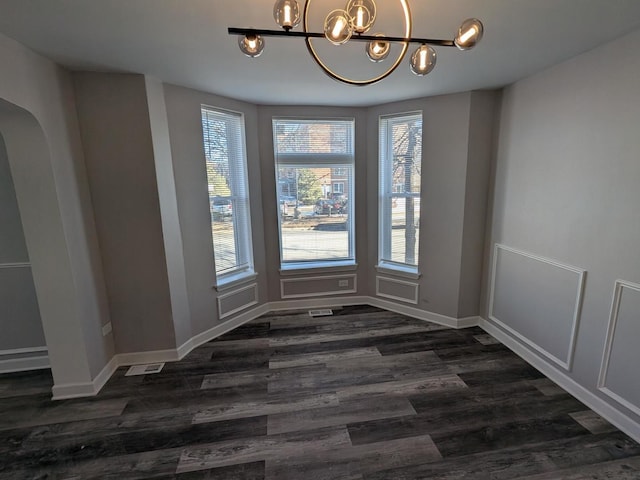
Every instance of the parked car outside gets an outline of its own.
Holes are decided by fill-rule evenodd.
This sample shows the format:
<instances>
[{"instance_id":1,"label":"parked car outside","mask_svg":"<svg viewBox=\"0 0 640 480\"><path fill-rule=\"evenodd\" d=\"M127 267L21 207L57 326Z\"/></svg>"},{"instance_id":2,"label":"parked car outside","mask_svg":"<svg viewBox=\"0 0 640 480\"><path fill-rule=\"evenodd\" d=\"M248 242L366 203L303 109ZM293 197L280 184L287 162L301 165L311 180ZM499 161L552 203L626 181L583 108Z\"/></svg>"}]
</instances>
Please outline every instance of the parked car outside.
<instances>
[{"instance_id":1,"label":"parked car outside","mask_svg":"<svg viewBox=\"0 0 640 480\"><path fill-rule=\"evenodd\" d=\"M342 200L328 199L321 199L316 202L314 209L314 214L319 215L342 214L346 212L346 199Z\"/></svg>"},{"instance_id":2,"label":"parked car outside","mask_svg":"<svg viewBox=\"0 0 640 480\"><path fill-rule=\"evenodd\" d=\"M284 202L287 206L291 206L292 207L296 205L296 198L293 196L280 195L280 202L282 203ZM302 203L298 201L298 206Z\"/></svg>"},{"instance_id":3,"label":"parked car outside","mask_svg":"<svg viewBox=\"0 0 640 480\"><path fill-rule=\"evenodd\" d=\"M223 198L216 197L210 200L210 211L212 216L214 220L221 220L232 216L232 204L231 200Z\"/></svg>"}]
</instances>

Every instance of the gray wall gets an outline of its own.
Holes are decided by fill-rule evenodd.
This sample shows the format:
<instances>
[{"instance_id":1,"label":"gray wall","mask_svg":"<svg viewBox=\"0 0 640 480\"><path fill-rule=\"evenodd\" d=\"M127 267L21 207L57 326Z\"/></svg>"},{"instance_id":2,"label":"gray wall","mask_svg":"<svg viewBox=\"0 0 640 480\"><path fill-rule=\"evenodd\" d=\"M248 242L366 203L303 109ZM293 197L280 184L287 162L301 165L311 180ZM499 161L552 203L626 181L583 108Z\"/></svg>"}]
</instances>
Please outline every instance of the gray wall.
<instances>
[{"instance_id":1,"label":"gray wall","mask_svg":"<svg viewBox=\"0 0 640 480\"><path fill-rule=\"evenodd\" d=\"M74 73L78 115L97 227L117 353L175 348L176 344L163 235L150 120L144 76L139 75L84 73Z\"/></svg>"},{"instance_id":2,"label":"gray wall","mask_svg":"<svg viewBox=\"0 0 640 480\"><path fill-rule=\"evenodd\" d=\"M0 134L0 300L0 356L2 351L45 346L45 342L31 269L28 265L12 267L8 264L30 264L16 196L3 137Z\"/></svg>"},{"instance_id":3,"label":"gray wall","mask_svg":"<svg viewBox=\"0 0 640 480\"><path fill-rule=\"evenodd\" d=\"M377 262L377 204L378 119L380 115L416 111L423 113L423 148L419 252L419 300L416 308L456 318L477 315L481 278L481 260L473 255L481 255L484 242L484 223L488 190L491 144L493 136L494 112L497 96L495 92L469 92L460 94L418 99L384 105L368 109L368 161L370 166L367 176L369 210L367 215L369 248L368 262L370 291L375 292L375 271L373 267Z\"/></svg>"},{"instance_id":4,"label":"gray wall","mask_svg":"<svg viewBox=\"0 0 640 480\"><path fill-rule=\"evenodd\" d=\"M165 84L165 97L178 208L184 253L184 260L192 330L193 335L201 333L221 323L217 302L218 294L213 286L215 281L215 272L213 260L213 247L211 237L207 179L202 132L201 104L243 113L245 121L250 200L255 269L257 274L259 303L267 302L267 269L265 263L265 237L262 218L262 190L269 187L261 185L261 176L258 146L258 125L257 106L185 88Z\"/></svg>"},{"instance_id":5,"label":"gray wall","mask_svg":"<svg viewBox=\"0 0 640 480\"><path fill-rule=\"evenodd\" d=\"M535 354L545 358L544 352L562 351L571 353L570 338L566 334L577 316L573 362L564 373L584 387L638 420L640 416L640 392L623 386L638 383L637 370L630 371L629 366L640 364L640 351L637 347L639 293L632 287L640 282L640 136L637 129L640 124L640 55L637 46L640 41L640 30L519 82L506 89L503 101L493 204L493 221L490 244L498 243L521 252L516 254L500 249L494 295L494 310L490 311L491 277L487 271L484 314L493 316L500 326ZM597 389L610 321L618 323L611 339L611 363L606 371L608 393ZM567 276L562 288L549 292L544 289L568 269L586 270L586 285L581 299L575 276ZM550 339L546 318L556 314L557 328L565 333L562 349ZM632 283L620 296L619 308L610 311L617 279ZM525 318L519 305L510 305L520 296L539 299ZM623 339L624 334L636 335L636 342L631 344ZM522 268L533 260L545 268ZM512 293L505 294L508 285Z\"/></svg>"},{"instance_id":6,"label":"gray wall","mask_svg":"<svg viewBox=\"0 0 640 480\"><path fill-rule=\"evenodd\" d=\"M289 279L319 275L314 272L289 272L285 275L280 274L280 258L275 165L272 126L272 117L302 117L355 118L355 173L354 177L355 199L355 244L358 282L356 295L367 295L369 291L364 275L370 241L366 234L367 214L367 186L366 182L367 172L371 167L371 160L368 154L366 138L366 109L352 108L305 106L261 106L258 111L259 121L260 158L262 167L262 202L264 213L264 242L267 254L266 263L269 290L268 297L269 301L277 301L281 299L281 279ZM332 279L318 286L317 292L337 290L337 280ZM330 268L331 272L335 273L346 269L338 267ZM340 299L350 295L339 295Z\"/></svg>"},{"instance_id":7,"label":"gray wall","mask_svg":"<svg viewBox=\"0 0 640 480\"><path fill-rule=\"evenodd\" d=\"M91 201L88 193L71 80L67 72L12 40L0 34L0 61L4 67L0 79L0 131L4 137L24 229L55 385L59 387L90 383L113 356L112 336L102 337L101 326L109 321Z\"/></svg>"},{"instance_id":8,"label":"gray wall","mask_svg":"<svg viewBox=\"0 0 640 480\"><path fill-rule=\"evenodd\" d=\"M501 95L501 91L473 91L471 95L468 154L462 239L462 251L458 316L460 318L478 315L480 306L483 264L491 178L491 166L494 158L497 141L497 129Z\"/></svg>"}]
</instances>

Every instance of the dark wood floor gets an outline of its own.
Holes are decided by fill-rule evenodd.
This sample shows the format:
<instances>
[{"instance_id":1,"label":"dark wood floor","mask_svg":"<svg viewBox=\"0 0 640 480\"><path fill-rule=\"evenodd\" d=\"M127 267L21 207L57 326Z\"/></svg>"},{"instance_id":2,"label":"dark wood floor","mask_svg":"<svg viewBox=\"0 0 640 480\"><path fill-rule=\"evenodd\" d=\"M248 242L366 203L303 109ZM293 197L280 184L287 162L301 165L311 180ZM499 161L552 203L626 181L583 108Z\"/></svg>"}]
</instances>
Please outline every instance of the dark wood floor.
<instances>
[{"instance_id":1,"label":"dark wood floor","mask_svg":"<svg viewBox=\"0 0 640 480\"><path fill-rule=\"evenodd\" d=\"M127 377L121 367L96 398L50 402L51 377L47 371L0 376L0 479L143 479L305 480L514 479L539 480L562 479L640 479L640 447L479 329L452 330L370 307L347 307L332 317L310 318L306 312L290 312L265 316L197 349L180 362L166 364L161 374Z\"/></svg>"}]
</instances>

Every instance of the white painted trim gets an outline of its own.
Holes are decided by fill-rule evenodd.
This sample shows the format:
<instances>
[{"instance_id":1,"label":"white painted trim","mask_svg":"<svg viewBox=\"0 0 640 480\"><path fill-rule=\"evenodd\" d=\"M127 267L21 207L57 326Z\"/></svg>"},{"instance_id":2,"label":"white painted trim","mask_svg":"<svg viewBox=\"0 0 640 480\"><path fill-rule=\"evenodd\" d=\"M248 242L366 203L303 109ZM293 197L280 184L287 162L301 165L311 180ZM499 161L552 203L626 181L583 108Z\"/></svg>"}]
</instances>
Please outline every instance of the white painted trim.
<instances>
[{"instance_id":1,"label":"white painted trim","mask_svg":"<svg viewBox=\"0 0 640 480\"><path fill-rule=\"evenodd\" d=\"M97 394L104 386L115 372L119 366L117 357L114 356L105 366L93 380L92 383L94 387L95 394Z\"/></svg>"},{"instance_id":2,"label":"white painted trim","mask_svg":"<svg viewBox=\"0 0 640 480\"><path fill-rule=\"evenodd\" d=\"M255 280L259 275L253 270L241 272L245 275L242 276L238 274L231 280L225 283L220 284L216 284L212 287L218 292L221 293L236 287L236 286L250 282Z\"/></svg>"},{"instance_id":3,"label":"white painted trim","mask_svg":"<svg viewBox=\"0 0 640 480\"><path fill-rule=\"evenodd\" d=\"M640 284L638 284L619 279L615 281L605 345L598 380L598 389L603 393L630 410L637 415L640 415L640 406L636 405L610 389L606 387L606 382L613 345L618 319L622 294L624 288L628 288L640 292Z\"/></svg>"},{"instance_id":4,"label":"white painted trim","mask_svg":"<svg viewBox=\"0 0 640 480\"><path fill-rule=\"evenodd\" d=\"M94 396L98 394L99 392L111 377L118 367L118 361L115 355L105 366L91 382L70 384L54 385L52 389L52 400L59 400Z\"/></svg>"},{"instance_id":5,"label":"white painted trim","mask_svg":"<svg viewBox=\"0 0 640 480\"><path fill-rule=\"evenodd\" d=\"M94 396L98 393L95 388L92 382L88 382L84 383L75 383L56 385L52 386L52 400L61 400Z\"/></svg>"},{"instance_id":6,"label":"white painted trim","mask_svg":"<svg viewBox=\"0 0 640 480\"><path fill-rule=\"evenodd\" d=\"M22 262L18 263L4 263L0 264L0 269L24 268L30 268L31 264L27 262Z\"/></svg>"},{"instance_id":7,"label":"white painted trim","mask_svg":"<svg viewBox=\"0 0 640 480\"><path fill-rule=\"evenodd\" d=\"M234 314L244 310L258 303L258 295L257 282L249 285L242 287L219 296L218 295L217 299L219 318L222 319L226 318ZM239 307L228 312L222 313L222 300L229 297L237 294L246 290L254 288L254 299L253 301Z\"/></svg>"},{"instance_id":8,"label":"white painted trim","mask_svg":"<svg viewBox=\"0 0 640 480\"><path fill-rule=\"evenodd\" d=\"M286 279L280 279L280 288L281 298L284 299L305 298L333 295L343 295L357 292L357 274L346 274L342 275L331 275L325 276L305 277ZM318 292L306 294L300 294L284 295L284 287L285 283L301 283L312 280L346 279L347 278L353 278L353 288L351 289Z\"/></svg>"},{"instance_id":9,"label":"white painted trim","mask_svg":"<svg viewBox=\"0 0 640 480\"><path fill-rule=\"evenodd\" d=\"M534 354L525 346L493 324L485 319L480 319L479 326L489 334L498 340L527 362L561 387L636 441L640 442L640 424L635 421L612 405L572 379L564 372L542 358Z\"/></svg>"},{"instance_id":10,"label":"white painted trim","mask_svg":"<svg viewBox=\"0 0 640 480\"><path fill-rule=\"evenodd\" d=\"M550 259L519 250L496 243L494 249L492 264L488 315L491 320L526 344L541 355L546 357L567 371L571 371L573 363L578 327L581 314L586 273L586 270ZM555 266L562 269L570 271L578 275L578 283L570 336L566 360L561 359L552 354L542 347L529 339L496 317L493 312L494 307L496 276L497 269L498 253L500 249Z\"/></svg>"},{"instance_id":11,"label":"white painted trim","mask_svg":"<svg viewBox=\"0 0 640 480\"><path fill-rule=\"evenodd\" d=\"M196 348L238 327L272 311L297 310L332 307L339 307L349 305L371 305L418 319L454 328L463 328L477 325L477 317L472 317L457 319L425 311L373 297L363 296L353 296L340 298L311 298L300 300L279 301L262 304L206 331L196 335L175 349L144 352L135 352L115 355L92 382L73 384L54 385L52 391L54 400L95 396L111 377L118 367L150 363L170 362L179 361Z\"/></svg>"},{"instance_id":12,"label":"white painted trim","mask_svg":"<svg viewBox=\"0 0 640 480\"><path fill-rule=\"evenodd\" d=\"M48 350L46 346L42 347L30 347L4 350L0 350L0 373L10 373L51 368L48 356ZM16 358L2 358L5 357L12 357L19 356Z\"/></svg>"},{"instance_id":13,"label":"white painted trim","mask_svg":"<svg viewBox=\"0 0 640 480\"><path fill-rule=\"evenodd\" d=\"M178 350L180 360L194 349L232 330L261 316L269 312L268 304L264 304L256 308L246 312L230 320L215 326L193 337L182 345Z\"/></svg>"},{"instance_id":14,"label":"white painted trim","mask_svg":"<svg viewBox=\"0 0 640 480\"><path fill-rule=\"evenodd\" d=\"M426 321L453 328L460 328L458 319L451 317L439 314L418 309L407 305L398 304L380 298L370 297L368 303L369 305L395 312L420 320Z\"/></svg>"},{"instance_id":15,"label":"white painted trim","mask_svg":"<svg viewBox=\"0 0 640 480\"><path fill-rule=\"evenodd\" d=\"M48 352L48 349L45 345L41 347L29 347L16 349L6 350L0 350L0 357L4 356L17 355L32 353Z\"/></svg>"},{"instance_id":16,"label":"white painted trim","mask_svg":"<svg viewBox=\"0 0 640 480\"><path fill-rule=\"evenodd\" d=\"M376 275L376 296L378 296L417 305L419 300L419 284L414 282L410 282ZM400 297L380 292L380 281L382 280L392 283L400 284L405 286L414 287L414 299Z\"/></svg>"},{"instance_id":17,"label":"white painted trim","mask_svg":"<svg viewBox=\"0 0 640 480\"><path fill-rule=\"evenodd\" d=\"M481 321L482 320L480 316L471 316L469 317L465 317L457 319L457 327L458 329L474 327L479 325Z\"/></svg>"},{"instance_id":18,"label":"white painted trim","mask_svg":"<svg viewBox=\"0 0 640 480\"><path fill-rule=\"evenodd\" d=\"M0 360L0 374L20 372L34 370L46 369L50 368L50 364L48 355L42 355L38 356L33 356Z\"/></svg>"},{"instance_id":19,"label":"white painted trim","mask_svg":"<svg viewBox=\"0 0 640 480\"><path fill-rule=\"evenodd\" d=\"M152 363L157 363L177 361L180 360L178 349L167 349L165 350L161 350L141 352L135 352L118 354L116 355L118 366L127 366Z\"/></svg>"},{"instance_id":20,"label":"white painted trim","mask_svg":"<svg viewBox=\"0 0 640 480\"><path fill-rule=\"evenodd\" d=\"M378 272L384 275L393 275L410 279L417 280L423 275L417 271L417 267L413 268L406 267L404 268L393 266L392 265L381 261L379 264L374 267Z\"/></svg>"},{"instance_id":21,"label":"white painted trim","mask_svg":"<svg viewBox=\"0 0 640 480\"><path fill-rule=\"evenodd\" d=\"M268 312L292 310L303 310L325 308L335 308L354 305L366 305L370 304L370 298L365 296L349 296L351 297L333 298L312 298L304 300L294 300L270 302L268 305Z\"/></svg>"},{"instance_id":22,"label":"white painted trim","mask_svg":"<svg viewBox=\"0 0 640 480\"><path fill-rule=\"evenodd\" d=\"M345 261L341 264L327 265L323 264L326 262L319 262L321 266L311 267L304 267L298 268L298 267L280 268L279 272L281 276L297 276L311 274L315 274L334 273L354 271L358 269L358 264L352 261Z\"/></svg>"}]
</instances>

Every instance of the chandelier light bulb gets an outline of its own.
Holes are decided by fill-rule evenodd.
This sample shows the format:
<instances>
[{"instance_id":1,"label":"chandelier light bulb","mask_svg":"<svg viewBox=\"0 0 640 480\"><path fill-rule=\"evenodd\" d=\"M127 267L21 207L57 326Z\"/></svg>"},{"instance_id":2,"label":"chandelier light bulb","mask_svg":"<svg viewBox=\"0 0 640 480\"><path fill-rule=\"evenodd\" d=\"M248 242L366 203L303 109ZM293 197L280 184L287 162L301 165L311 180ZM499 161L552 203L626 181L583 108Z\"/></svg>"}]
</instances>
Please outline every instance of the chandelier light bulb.
<instances>
[{"instance_id":1,"label":"chandelier light bulb","mask_svg":"<svg viewBox=\"0 0 640 480\"><path fill-rule=\"evenodd\" d=\"M257 35L253 35L249 34L244 36L239 37L239 47L242 52L248 57L255 58L261 55L264 49L264 41L261 36Z\"/></svg>"},{"instance_id":2,"label":"chandelier light bulb","mask_svg":"<svg viewBox=\"0 0 640 480\"><path fill-rule=\"evenodd\" d=\"M300 22L301 18L299 6L297 0L278 0L275 4L273 14L277 24L286 30L289 30L297 26Z\"/></svg>"},{"instance_id":3,"label":"chandelier light bulb","mask_svg":"<svg viewBox=\"0 0 640 480\"><path fill-rule=\"evenodd\" d=\"M375 21L376 13L376 6L374 0L350 0L347 5L346 10L350 19L352 28L355 32L360 34L365 33L371 29Z\"/></svg>"},{"instance_id":4,"label":"chandelier light bulb","mask_svg":"<svg viewBox=\"0 0 640 480\"><path fill-rule=\"evenodd\" d=\"M372 41L367 43L366 50L367 55L371 61L376 62L380 62L387 58L391 49L390 47L390 43L385 41ZM385 35L379 33L374 36L383 37Z\"/></svg>"},{"instance_id":5,"label":"chandelier light bulb","mask_svg":"<svg viewBox=\"0 0 640 480\"><path fill-rule=\"evenodd\" d=\"M325 36L328 41L336 45L341 45L347 42L351 37L353 32L349 16L347 12L343 10L334 10L325 18L324 30Z\"/></svg>"},{"instance_id":6,"label":"chandelier light bulb","mask_svg":"<svg viewBox=\"0 0 640 480\"><path fill-rule=\"evenodd\" d=\"M411 69L413 73L419 76L424 76L431 72L435 66L436 62L436 51L430 46L426 45L422 45L413 53L411 60Z\"/></svg>"},{"instance_id":7,"label":"chandelier light bulb","mask_svg":"<svg viewBox=\"0 0 640 480\"><path fill-rule=\"evenodd\" d=\"M458 49L463 50L468 50L474 47L481 40L483 33L483 25L480 20L473 18L464 21L460 27L454 40L454 42Z\"/></svg>"}]
</instances>

